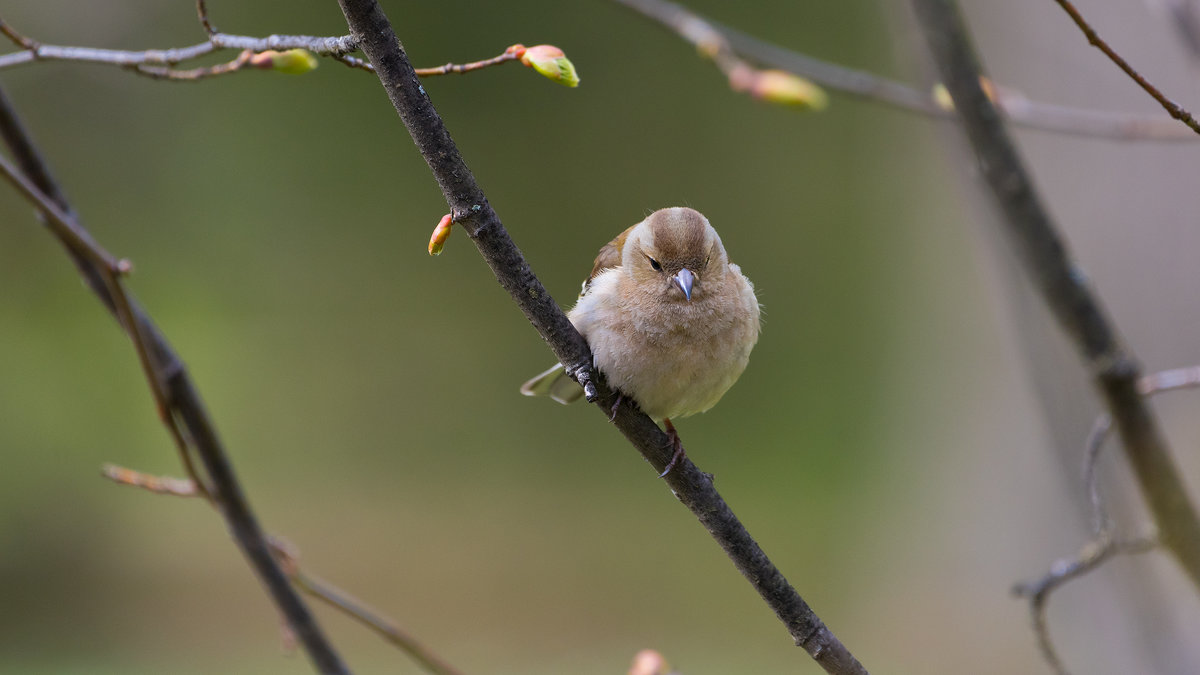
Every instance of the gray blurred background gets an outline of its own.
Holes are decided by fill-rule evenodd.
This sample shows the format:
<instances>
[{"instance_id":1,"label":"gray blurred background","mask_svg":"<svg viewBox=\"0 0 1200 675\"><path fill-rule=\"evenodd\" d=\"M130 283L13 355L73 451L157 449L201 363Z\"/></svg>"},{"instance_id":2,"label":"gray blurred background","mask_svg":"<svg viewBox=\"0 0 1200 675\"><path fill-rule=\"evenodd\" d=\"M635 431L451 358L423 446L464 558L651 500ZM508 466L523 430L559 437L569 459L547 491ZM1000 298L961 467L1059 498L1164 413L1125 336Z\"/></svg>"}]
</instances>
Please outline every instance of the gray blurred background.
<instances>
[{"instance_id":1,"label":"gray blurred background","mask_svg":"<svg viewBox=\"0 0 1200 675\"><path fill-rule=\"evenodd\" d=\"M266 528L294 543L308 569L375 605L469 674L622 674L638 648L656 647L686 674L818 672L710 539L596 409L522 398L516 386L554 360L460 232L436 260L424 252L429 233L447 207L374 78L328 61L303 78L254 71L192 85L155 82L107 67L49 62L0 73L89 229L110 250L136 264L131 286L188 363ZM760 293L765 329L747 372L716 409L678 424L689 451L798 590L873 673L1044 673L1023 604L1008 589L1083 545L1088 533L1077 466L1096 403L1074 356L1018 281L953 127L836 94L821 115L768 106L729 92L720 74L680 40L612 2L383 3L417 66L490 57L514 42L558 44L577 65L583 85L567 91L514 64L424 84L512 236L558 301L570 305L598 247L655 208L686 204L705 212ZM98 476L105 461L172 476L181 473L128 343L22 200L5 188L0 197L0 647L0 673L310 673L304 655L280 656L278 617L214 513L202 504L115 486ZM1195 175L1200 144L1124 144L1021 131L1016 135L1052 210L1132 346L1150 370L1200 363ZM1049 618L1065 660L1080 673L1195 673L1196 595L1163 554L1118 562L1055 596ZM1152 114L1156 106L1088 45L1052 2L964 3L994 78L1040 101ZM697 0L688 6L756 35L818 57L929 85L924 49L902 3L862 1L741 4ZM188 0L8 0L0 17L45 43L139 49L188 45L203 39ZM1184 105L1197 106L1196 67L1159 6L1098 0L1080 7L1133 63ZM232 34L342 34L347 29L335 2L212 2L213 22ZM399 653L345 618L321 608L317 613L356 672L420 672ZM1161 400L1161 413L1192 483L1200 473L1195 393ZM1105 466L1113 496L1122 494L1125 466L1116 452ZM1126 498L1125 531L1142 531L1139 502Z\"/></svg>"}]
</instances>

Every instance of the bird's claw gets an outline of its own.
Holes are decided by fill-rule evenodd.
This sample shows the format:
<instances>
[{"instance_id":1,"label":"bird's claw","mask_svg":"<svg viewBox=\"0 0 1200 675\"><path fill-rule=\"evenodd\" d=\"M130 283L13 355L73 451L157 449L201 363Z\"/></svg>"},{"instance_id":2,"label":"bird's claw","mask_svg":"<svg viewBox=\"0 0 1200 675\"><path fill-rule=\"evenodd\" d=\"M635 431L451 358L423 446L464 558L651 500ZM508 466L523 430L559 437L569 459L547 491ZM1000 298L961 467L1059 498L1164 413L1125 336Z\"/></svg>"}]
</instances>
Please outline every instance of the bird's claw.
<instances>
[{"instance_id":1,"label":"bird's claw","mask_svg":"<svg viewBox=\"0 0 1200 675\"><path fill-rule=\"evenodd\" d=\"M664 418L667 433L673 449L672 457L658 478L663 478L675 467L678 462L686 456L681 440L675 428L669 419Z\"/></svg>"},{"instance_id":2,"label":"bird's claw","mask_svg":"<svg viewBox=\"0 0 1200 675\"><path fill-rule=\"evenodd\" d=\"M590 363L583 362L565 369L567 375L580 384L584 390L585 397L588 401L594 403L598 397L597 387L591 378L591 371L592 367Z\"/></svg>"},{"instance_id":3,"label":"bird's claw","mask_svg":"<svg viewBox=\"0 0 1200 675\"><path fill-rule=\"evenodd\" d=\"M610 423L615 421L619 407L624 400L623 394L618 390L616 399L610 409Z\"/></svg>"}]
</instances>

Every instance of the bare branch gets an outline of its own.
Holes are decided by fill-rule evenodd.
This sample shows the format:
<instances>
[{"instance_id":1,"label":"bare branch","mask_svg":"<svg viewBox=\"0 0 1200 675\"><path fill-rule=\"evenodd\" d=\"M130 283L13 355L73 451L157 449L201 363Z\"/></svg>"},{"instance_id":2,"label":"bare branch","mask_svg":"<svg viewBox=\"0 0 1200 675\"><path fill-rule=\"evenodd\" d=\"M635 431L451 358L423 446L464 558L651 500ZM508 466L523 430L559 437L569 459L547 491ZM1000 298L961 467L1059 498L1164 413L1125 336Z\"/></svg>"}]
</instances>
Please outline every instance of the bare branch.
<instances>
[{"instance_id":1,"label":"bare branch","mask_svg":"<svg viewBox=\"0 0 1200 675\"><path fill-rule=\"evenodd\" d=\"M1032 622L1039 646L1047 663L1060 675L1067 675L1067 670L1056 650L1049 634L1046 611L1050 593L1060 586L1097 568L1115 555L1149 552L1158 546L1158 537L1154 535L1125 540L1118 538L1106 511L1097 483L1097 468L1100 452L1111 428L1111 417L1107 414L1100 414L1097 418L1086 440L1083 476L1092 511L1093 537L1074 558L1056 561L1046 575L1036 581L1019 584L1012 589L1015 595L1029 598ZM1200 387L1200 367L1189 367L1156 373L1142 378L1138 384L1138 391L1145 396L1188 388Z\"/></svg>"},{"instance_id":2,"label":"bare branch","mask_svg":"<svg viewBox=\"0 0 1200 675\"><path fill-rule=\"evenodd\" d=\"M287 575L301 590L334 608L377 633L404 652L424 669L434 675L461 675L463 674L398 626L394 621L380 614L349 594L305 571L300 563L298 554L290 544L277 537L271 537L272 549Z\"/></svg>"},{"instance_id":3,"label":"bare branch","mask_svg":"<svg viewBox=\"0 0 1200 675\"><path fill-rule=\"evenodd\" d=\"M339 0L353 35L373 65L386 92L440 186L454 220L468 234L495 275L572 376L581 382L587 396L608 417L618 399L592 368L589 348L540 282L494 212L421 85L391 25L378 3L371 0ZM866 673L865 669L807 605L757 545L714 488L710 477L685 458L664 479L680 500L693 512L777 615L797 642L829 673ZM673 455L673 444L656 425L626 400L615 408L614 421L621 431L657 471L662 471Z\"/></svg>"},{"instance_id":4,"label":"bare branch","mask_svg":"<svg viewBox=\"0 0 1200 675\"><path fill-rule=\"evenodd\" d=\"M206 0L196 0L197 15L202 27L210 37L219 33L211 22L208 14Z\"/></svg>"},{"instance_id":5,"label":"bare branch","mask_svg":"<svg viewBox=\"0 0 1200 675\"><path fill-rule=\"evenodd\" d=\"M982 175L990 187L1021 264L1065 332L1077 348L1103 397L1121 438L1125 453L1160 532L1162 543L1200 589L1200 522L1171 456L1157 419L1140 392L1141 370L1133 353L1126 347L1049 216L1004 127L1000 115L980 86L980 67L956 3L949 0L914 0L914 5L931 50L962 119L968 137L980 161Z\"/></svg>"},{"instance_id":6,"label":"bare branch","mask_svg":"<svg viewBox=\"0 0 1200 675\"><path fill-rule=\"evenodd\" d=\"M102 467L102 475L107 478L117 483L141 488L156 494L170 495L184 497L192 497L201 496L196 483L190 479L182 479L148 474L111 464L107 464Z\"/></svg>"},{"instance_id":7,"label":"bare branch","mask_svg":"<svg viewBox=\"0 0 1200 675\"><path fill-rule=\"evenodd\" d=\"M1108 530L1110 523L1099 492L1096 470L1099 454L1111 429L1111 416L1103 413L1096 417L1086 442L1083 475L1092 511L1092 519L1093 535L1098 538ZM1143 396L1176 391L1183 389L1200 387L1200 366L1194 366L1163 371L1142 377L1137 384L1137 389Z\"/></svg>"},{"instance_id":8,"label":"bare branch","mask_svg":"<svg viewBox=\"0 0 1200 675\"><path fill-rule=\"evenodd\" d=\"M1146 537L1125 541L1117 541L1106 531L1102 536L1086 544L1076 557L1056 561L1049 572L1039 580L1018 585L1013 588L1014 595L1029 598L1032 621L1039 645L1045 659L1058 675L1067 675L1067 671L1050 638L1046 618L1046 607L1050 594L1059 587L1094 570L1115 555L1144 553L1154 550L1159 542L1153 537Z\"/></svg>"},{"instance_id":9,"label":"bare branch","mask_svg":"<svg viewBox=\"0 0 1200 675\"><path fill-rule=\"evenodd\" d=\"M211 66L182 70L169 67L160 67L149 65L138 65L133 68L133 72L155 79L193 81L231 73L240 70L250 62L255 52L244 50L233 60Z\"/></svg>"},{"instance_id":10,"label":"bare branch","mask_svg":"<svg viewBox=\"0 0 1200 675\"><path fill-rule=\"evenodd\" d=\"M220 33L210 34L207 42L180 48L133 51L43 44L17 33L11 26L0 20L0 31L23 50L0 56L0 69L33 62L57 60L91 63L131 68L141 66L172 66L225 49L248 50L255 53L271 50L303 49L317 55L335 57L355 51L357 45L350 36L324 37L293 35L270 35L262 38Z\"/></svg>"},{"instance_id":11,"label":"bare branch","mask_svg":"<svg viewBox=\"0 0 1200 675\"><path fill-rule=\"evenodd\" d=\"M124 67L135 73L157 79L176 81L194 81L233 73L256 65L254 54L295 49L303 49L316 55L329 57L350 67L373 72L372 65L349 54L357 49L357 43L351 36L329 37L274 35L261 38L220 33L213 28L203 0L197 0L199 19L209 38L208 42L181 48L134 51L43 44L19 33L0 19L0 32L23 50L0 56L0 69L41 61L70 61ZM519 59L518 45L513 45L499 55L488 59L461 64L448 63L437 67L417 69L416 73L422 77L467 73ZM240 49L240 54L230 61L214 65L189 69L175 68L178 64L226 49Z\"/></svg>"},{"instance_id":12,"label":"bare branch","mask_svg":"<svg viewBox=\"0 0 1200 675\"><path fill-rule=\"evenodd\" d=\"M613 0L654 20L699 48L715 34L720 35L732 51L746 59L807 78L835 91L933 118L952 119L955 113L938 104L931 93L872 73L827 62L765 41L711 20L669 0ZM1112 113L1033 101L1016 91L1001 87L995 93L995 103L1013 124L1024 128L1067 135L1122 141L1190 142L1196 139L1195 134L1160 116Z\"/></svg>"},{"instance_id":13,"label":"bare branch","mask_svg":"<svg viewBox=\"0 0 1200 675\"><path fill-rule=\"evenodd\" d=\"M1195 132L1200 134L1200 123L1186 110L1169 99L1139 73L1101 38L1069 0L1055 0L1068 14L1084 34L1090 44L1098 48L1115 64L1153 98L1174 118L1182 122Z\"/></svg>"},{"instance_id":14,"label":"bare branch","mask_svg":"<svg viewBox=\"0 0 1200 675\"><path fill-rule=\"evenodd\" d=\"M321 673L350 673L272 556L265 536L251 510L210 418L182 363L159 330L123 288L119 277L128 271L128 265L115 260L95 243L75 218L61 189L50 173L4 92L0 89L0 134L24 171L20 171L6 159L0 156L0 173L36 206L64 246L90 287L121 322L137 349L165 426L178 445L193 484L219 508L233 536ZM189 451L194 451L206 467L209 483L201 480L192 465Z\"/></svg>"},{"instance_id":15,"label":"bare branch","mask_svg":"<svg viewBox=\"0 0 1200 675\"><path fill-rule=\"evenodd\" d=\"M435 76L449 74L462 74L518 59L518 53L515 48L521 45L514 45L498 56L479 61L462 64L447 63L442 66L429 68L418 68L413 71L420 77Z\"/></svg>"},{"instance_id":16,"label":"bare branch","mask_svg":"<svg viewBox=\"0 0 1200 675\"><path fill-rule=\"evenodd\" d=\"M1029 598L1032 622L1039 646L1045 660L1060 675L1068 675L1068 671L1058 654L1049 633L1046 611L1050 593L1063 584L1087 574L1117 554L1138 554L1154 550L1160 544L1156 534L1125 540L1117 538L1098 489L1097 466L1101 449L1111 427L1111 418L1107 413L1097 417L1085 443L1084 480L1092 509L1093 537L1074 558L1055 561L1048 573L1039 580L1014 586L1014 594ZM1142 378L1137 385L1141 394L1150 395L1200 386L1200 366L1159 372Z\"/></svg>"}]
</instances>

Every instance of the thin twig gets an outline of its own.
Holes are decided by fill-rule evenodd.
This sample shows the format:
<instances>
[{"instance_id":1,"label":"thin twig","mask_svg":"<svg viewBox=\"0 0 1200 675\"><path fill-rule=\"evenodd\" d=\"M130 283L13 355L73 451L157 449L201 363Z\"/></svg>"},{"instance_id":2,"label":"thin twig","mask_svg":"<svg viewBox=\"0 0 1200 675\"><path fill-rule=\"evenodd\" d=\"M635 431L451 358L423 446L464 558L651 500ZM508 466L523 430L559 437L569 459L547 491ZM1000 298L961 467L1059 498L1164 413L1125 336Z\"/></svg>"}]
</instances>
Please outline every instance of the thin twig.
<instances>
[{"instance_id":1,"label":"thin twig","mask_svg":"<svg viewBox=\"0 0 1200 675\"><path fill-rule=\"evenodd\" d=\"M349 54L357 49L357 42L350 36L332 37L273 35L262 38L219 33L212 27L203 0L197 0L198 12L202 25L209 34L208 42L180 48L133 51L43 44L19 33L0 19L0 31L23 50L0 56L0 69L40 61L68 61L118 66L151 78L176 81L195 81L238 72L251 65L251 57L256 53L294 49L304 49L318 56L326 56L353 68L374 72L370 64ZM422 77L467 73L520 59L511 48L492 58L461 64L449 63L436 67L416 69L417 74ZM241 53L230 61L214 65L189 69L175 68L179 64L225 49L240 49Z\"/></svg>"},{"instance_id":2,"label":"thin twig","mask_svg":"<svg viewBox=\"0 0 1200 675\"><path fill-rule=\"evenodd\" d=\"M174 68L148 65L139 65L133 68L134 72L155 79L183 81L196 81L235 72L241 70L250 62L255 52L244 50L233 60L215 65L190 69L178 69Z\"/></svg>"},{"instance_id":3,"label":"thin twig","mask_svg":"<svg viewBox=\"0 0 1200 675\"><path fill-rule=\"evenodd\" d=\"M698 53L711 60L726 78L732 91L746 93L756 98L764 98L759 88L764 79L764 72L742 57L733 47L725 33L713 23L679 5L663 0L616 0L620 3L656 20L696 47ZM823 92L819 92L820 103L809 107L823 108L827 99ZM791 75L798 75L792 70Z\"/></svg>"},{"instance_id":4,"label":"thin twig","mask_svg":"<svg viewBox=\"0 0 1200 675\"><path fill-rule=\"evenodd\" d=\"M1046 609L1050 594L1065 583L1089 573L1114 556L1121 554L1137 554L1149 552L1155 549L1158 543L1154 537L1146 537L1125 541L1115 540L1107 530L1097 538L1087 543L1076 557L1056 561L1049 572L1039 580L1016 585L1012 590L1016 596L1029 598L1032 624L1044 658L1058 675L1068 675L1067 671L1055 648L1049 633L1046 617Z\"/></svg>"},{"instance_id":5,"label":"thin twig","mask_svg":"<svg viewBox=\"0 0 1200 675\"><path fill-rule=\"evenodd\" d=\"M1046 575L1036 581L1019 584L1012 589L1015 595L1029 598L1032 623L1039 647L1045 660L1058 675L1069 674L1050 637L1046 612L1050 593L1062 585L1095 569L1115 555L1145 553L1155 549L1159 542L1156 534L1127 540L1118 539L1098 489L1097 469L1100 452L1111 428L1111 417L1105 412L1097 417L1085 443L1083 476L1092 511L1093 537L1074 558L1056 561ZM1144 377L1138 383L1138 390L1143 396L1200 387L1200 367L1188 367L1155 373Z\"/></svg>"},{"instance_id":6,"label":"thin twig","mask_svg":"<svg viewBox=\"0 0 1200 675\"><path fill-rule=\"evenodd\" d=\"M917 16L980 163L980 169L993 194L1021 264L1064 331L1077 348L1103 397L1121 438L1122 445L1161 536L1161 542L1200 589L1200 524L1181 477L1176 469L1158 421L1140 391L1141 371L1133 352L1123 344L1114 326L1049 216L1004 127L1002 119L980 85L981 70L956 3L949 0L914 0Z\"/></svg>"},{"instance_id":7,"label":"thin twig","mask_svg":"<svg viewBox=\"0 0 1200 675\"><path fill-rule=\"evenodd\" d=\"M202 27L210 37L219 33L212 23L208 14L206 0L196 0L196 6L198 19Z\"/></svg>"},{"instance_id":8,"label":"thin twig","mask_svg":"<svg viewBox=\"0 0 1200 675\"><path fill-rule=\"evenodd\" d=\"M420 77L438 76L448 74L463 74L511 61L518 59L517 53L510 49L499 55L488 59L462 64L447 63L442 66L429 68L417 68L413 71Z\"/></svg>"},{"instance_id":9,"label":"thin twig","mask_svg":"<svg viewBox=\"0 0 1200 675\"><path fill-rule=\"evenodd\" d=\"M349 672L274 559L258 522L251 510L209 416L182 363L159 330L124 289L118 277L128 271L128 265L112 259L81 226L4 93L0 89L0 133L22 168L21 172L0 155L0 173L34 204L65 247L90 287L121 322L135 345L160 409L162 420L174 440L183 444L183 461L193 482L218 507L236 541L306 649L315 666L323 673L338 674ZM209 482L200 479L191 463L188 450L193 450L205 466Z\"/></svg>"},{"instance_id":10,"label":"thin twig","mask_svg":"<svg viewBox=\"0 0 1200 675\"><path fill-rule=\"evenodd\" d=\"M376 70L380 81L441 189L455 222L469 235L501 284L572 375L580 381L588 398L601 408L607 420L617 398L591 366L591 354L588 346L535 275L495 213L422 87L391 25L378 3L371 0L339 0L353 35ZM803 647L827 672L863 674L867 672L802 599L754 541L717 492L710 477L685 458L666 477L667 484L724 549L739 570L775 612L799 646ZM647 417L626 400L617 407L613 418L618 428L658 473L662 471L673 455L673 442Z\"/></svg>"},{"instance_id":11,"label":"thin twig","mask_svg":"<svg viewBox=\"0 0 1200 675\"><path fill-rule=\"evenodd\" d=\"M339 55L332 57L336 60L350 67L366 71L371 73L375 72L374 67L366 61L360 58L347 54Z\"/></svg>"},{"instance_id":12,"label":"thin twig","mask_svg":"<svg viewBox=\"0 0 1200 675\"><path fill-rule=\"evenodd\" d=\"M258 37L219 33L211 34L206 42L180 48L156 49L136 51L43 44L19 34L9 25L0 20L0 31L21 48L21 51L0 55L0 69L38 61L60 60L118 66L129 68L140 66L172 66L225 49L248 50L255 53L272 50L304 49L318 56L338 56L355 51L357 45L350 36L325 37L294 35L273 35Z\"/></svg>"},{"instance_id":13,"label":"thin twig","mask_svg":"<svg viewBox=\"0 0 1200 675\"><path fill-rule=\"evenodd\" d=\"M953 119L955 113L938 104L929 90L924 90L868 72L824 61L768 42L712 20L669 0L613 0L650 18L700 48L705 36L715 32L727 42L732 51L746 59L807 78L831 90L937 119ZM1196 140L1195 134L1160 116L1114 113L1057 105L1031 100L1018 92L1000 87L995 93L997 105L1012 123L1027 129L1067 135L1121 141L1175 142Z\"/></svg>"},{"instance_id":14,"label":"thin twig","mask_svg":"<svg viewBox=\"0 0 1200 675\"><path fill-rule=\"evenodd\" d=\"M1200 123L1186 110L1168 98L1138 72L1101 38L1069 0L1055 0L1059 6L1063 8L1084 34L1090 44L1101 50L1106 56L1153 98L1174 118L1182 122L1195 132L1200 135Z\"/></svg>"},{"instance_id":15,"label":"thin twig","mask_svg":"<svg viewBox=\"0 0 1200 675\"><path fill-rule=\"evenodd\" d=\"M369 628L397 647L433 675L462 675L462 673L397 625L394 621L370 608L358 599L313 575L307 573L300 563L298 554L290 544L276 537L271 538L272 549L287 575L300 589Z\"/></svg>"},{"instance_id":16,"label":"thin twig","mask_svg":"<svg viewBox=\"0 0 1200 675\"><path fill-rule=\"evenodd\" d=\"M1083 472L1083 479L1091 511L1091 524L1093 536L1098 537L1110 527L1110 521L1099 488L1097 469L1099 462L1100 453L1111 429L1111 415L1102 412L1095 420L1086 440L1085 445Z\"/></svg>"},{"instance_id":17,"label":"thin twig","mask_svg":"<svg viewBox=\"0 0 1200 675\"><path fill-rule=\"evenodd\" d=\"M1100 453L1111 428L1111 417L1106 412L1097 417L1085 443L1083 477L1092 511L1093 537L1074 558L1056 561L1048 573L1038 581L1019 584L1012 589L1016 595L1029 598L1033 627L1044 658L1058 675L1067 675L1067 670L1050 637L1046 615L1049 594L1058 587L1095 569L1115 554L1142 553L1153 550L1158 544L1157 536L1146 536L1130 540L1118 540L1098 488L1097 470ZM1144 377L1138 383L1138 391L1145 396L1191 388L1200 387L1200 367L1188 367L1155 373Z\"/></svg>"},{"instance_id":18,"label":"thin twig","mask_svg":"<svg viewBox=\"0 0 1200 675\"><path fill-rule=\"evenodd\" d=\"M1094 536L1098 537L1109 528L1109 519L1099 491L1097 476L1098 457L1111 429L1111 415L1102 412L1096 419L1085 443L1083 477L1092 511L1092 526ZM1143 377L1137 383L1137 391L1144 396L1149 396L1181 390L1200 387L1200 365L1157 372Z\"/></svg>"},{"instance_id":19,"label":"thin twig","mask_svg":"<svg viewBox=\"0 0 1200 675\"><path fill-rule=\"evenodd\" d=\"M117 483L144 489L152 493L185 497L194 497L201 496L194 481L190 479L182 479L148 474L112 464L107 464L102 467L102 475L107 478Z\"/></svg>"}]
</instances>

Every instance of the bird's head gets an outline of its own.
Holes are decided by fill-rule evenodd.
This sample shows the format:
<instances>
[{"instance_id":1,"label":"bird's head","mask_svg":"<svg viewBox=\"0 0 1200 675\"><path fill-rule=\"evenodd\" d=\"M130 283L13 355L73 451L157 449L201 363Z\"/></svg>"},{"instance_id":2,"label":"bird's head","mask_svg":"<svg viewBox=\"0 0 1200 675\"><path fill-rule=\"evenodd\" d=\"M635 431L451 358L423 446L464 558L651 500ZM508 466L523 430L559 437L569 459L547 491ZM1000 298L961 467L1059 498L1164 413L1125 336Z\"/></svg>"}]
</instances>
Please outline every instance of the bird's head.
<instances>
[{"instance_id":1,"label":"bird's head","mask_svg":"<svg viewBox=\"0 0 1200 675\"><path fill-rule=\"evenodd\" d=\"M669 300L688 302L704 296L704 281L721 278L727 265L727 255L717 233L702 214L685 206L657 210L636 226L630 234L622 252L622 267L627 270L638 287L652 293L657 292Z\"/></svg>"}]
</instances>

